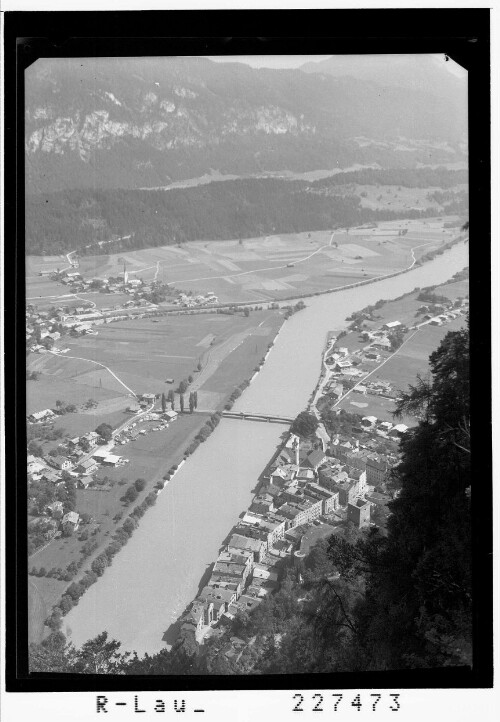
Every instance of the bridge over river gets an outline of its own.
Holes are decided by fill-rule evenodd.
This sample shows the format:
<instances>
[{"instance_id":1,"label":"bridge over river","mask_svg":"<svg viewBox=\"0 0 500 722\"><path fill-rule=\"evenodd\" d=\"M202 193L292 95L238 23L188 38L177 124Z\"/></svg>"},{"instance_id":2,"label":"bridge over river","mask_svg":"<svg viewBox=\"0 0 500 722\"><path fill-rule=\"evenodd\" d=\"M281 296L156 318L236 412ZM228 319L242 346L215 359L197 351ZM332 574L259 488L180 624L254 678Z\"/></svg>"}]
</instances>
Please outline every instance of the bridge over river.
<instances>
[{"instance_id":1,"label":"bridge over river","mask_svg":"<svg viewBox=\"0 0 500 722\"><path fill-rule=\"evenodd\" d=\"M253 421L259 421L273 423L278 423L288 425L293 423L294 419L281 416L273 416L264 414L240 412L223 411L222 416L226 418L230 418Z\"/></svg>"}]
</instances>

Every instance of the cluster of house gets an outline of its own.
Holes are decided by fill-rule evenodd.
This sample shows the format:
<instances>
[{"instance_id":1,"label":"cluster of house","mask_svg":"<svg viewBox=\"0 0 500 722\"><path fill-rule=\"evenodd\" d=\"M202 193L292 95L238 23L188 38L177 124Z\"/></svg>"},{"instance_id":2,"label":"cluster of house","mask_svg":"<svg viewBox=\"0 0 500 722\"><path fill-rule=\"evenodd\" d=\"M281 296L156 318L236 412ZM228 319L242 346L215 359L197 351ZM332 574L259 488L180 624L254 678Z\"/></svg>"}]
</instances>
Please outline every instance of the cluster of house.
<instances>
[{"instance_id":1,"label":"cluster of house","mask_svg":"<svg viewBox=\"0 0 500 722\"><path fill-rule=\"evenodd\" d=\"M442 303L436 303L420 306L417 310L417 315L422 315L422 320L434 326L440 326L457 318L467 313L469 306L469 300L465 298Z\"/></svg>"},{"instance_id":2,"label":"cluster of house","mask_svg":"<svg viewBox=\"0 0 500 722\"><path fill-rule=\"evenodd\" d=\"M32 351L36 351L41 349L46 350L46 346L39 342L47 340L53 343L61 338L61 334L56 311L40 311L31 306L26 311L25 316L26 330L26 341Z\"/></svg>"},{"instance_id":3,"label":"cluster of house","mask_svg":"<svg viewBox=\"0 0 500 722\"><path fill-rule=\"evenodd\" d=\"M301 448L300 438L291 433L289 438L272 462L250 506L233 529L214 566L209 580L182 618L181 636L191 635L199 645L215 626L231 621L239 611L251 611L269 594L277 589L284 567L292 561L304 535L314 526L320 526L333 519L350 521L360 528L370 524L370 509L373 503L363 498L366 491L375 492L382 482L389 467L388 460L361 449L354 443L343 444L336 438L327 454L320 448Z\"/></svg>"},{"instance_id":4,"label":"cluster of house","mask_svg":"<svg viewBox=\"0 0 500 722\"><path fill-rule=\"evenodd\" d=\"M87 488L93 481L92 475L102 466L112 468L126 464L128 460L116 455L105 449L95 449L103 441L98 433L92 431L69 440L66 447L66 452L55 455L48 455L40 459L29 454L28 459L28 479L49 481L57 485L64 483L62 472L68 472L77 482L80 487Z\"/></svg>"},{"instance_id":5,"label":"cluster of house","mask_svg":"<svg viewBox=\"0 0 500 722\"><path fill-rule=\"evenodd\" d=\"M388 421L380 421L374 416L364 416L361 421L361 425L367 430L374 432L380 436L387 437L391 437L397 439L408 431L408 426L402 423L394 424Z\"/></svg>"},{"instance_id":6,"label":"cluster of house","mask_svg":"<svg viewBox=\"0 0 500 722\"><path fill-rule=\"evenodd\" d=\"M204 294L199 294L195 296L180 292L178 298L173 301L173 304L186 308L205 306L218 303L218 298L213 291L209 291Z\"/></svg>"},{"instance_id":7,"label":"cluster of house","mask_svg":"<svg viewBox=\"0 0 500 722\"><path fill-rule=\"evenodd\" d=\"M74 270L63 271L58 274L57 278L62 284L70 286L72 291L77 292L84 292L93 289L98 288L103 291L114 293L121 292L133 292L137 289L141 288L145 291L146 286L141 279L128 279L128 273L124 268L124 272L118 274L116 280L110 280L106 278L84 278L81 273L73 269Z\"/></svg>"},{"instance_id":8,"label":"cluster of house","mask_svg":"<svg viewBox=\"0 0 500 722\"><path fill-rule=\"evenodd\" d=\"M74 511L70 511L65 514L62 501L55 501L46 506L43 517L44 523L44 538L48 541L54 538L60 537L63 532L69 527L71 533L76 532L79 528L81 521L80 515ZM29 531L31 524L28 524Z\"/></svg>"}]
</instances>

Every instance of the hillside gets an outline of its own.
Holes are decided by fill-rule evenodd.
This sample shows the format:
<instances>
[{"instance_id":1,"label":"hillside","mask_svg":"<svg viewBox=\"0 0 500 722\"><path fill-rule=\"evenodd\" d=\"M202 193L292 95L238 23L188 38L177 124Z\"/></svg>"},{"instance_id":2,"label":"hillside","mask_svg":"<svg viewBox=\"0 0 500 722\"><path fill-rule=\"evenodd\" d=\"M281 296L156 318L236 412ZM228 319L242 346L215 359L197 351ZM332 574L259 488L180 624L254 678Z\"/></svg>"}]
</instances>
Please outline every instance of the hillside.
<instances>
[{"instance_id":1,"label":"hillside","mask_svg":"<svg viewBox=\"0 0 500 722\"><path fill-rule=\"evenodd\" d=\"M26 73L26 180L28 193L78 188L132 188L164 185L174 180L198 177L213 170L240 175L281 170L304 171L378 162L386 166L452 162L463 159L462 139L466 130L466 113L458 108L454 93L431 95L427 89L378 84L367 80L290 70L253 69L240 63L223 64L200 58L118 58L39 60ZM398 135L414 144L397 145Z\"/></svg>"}]
</instances>

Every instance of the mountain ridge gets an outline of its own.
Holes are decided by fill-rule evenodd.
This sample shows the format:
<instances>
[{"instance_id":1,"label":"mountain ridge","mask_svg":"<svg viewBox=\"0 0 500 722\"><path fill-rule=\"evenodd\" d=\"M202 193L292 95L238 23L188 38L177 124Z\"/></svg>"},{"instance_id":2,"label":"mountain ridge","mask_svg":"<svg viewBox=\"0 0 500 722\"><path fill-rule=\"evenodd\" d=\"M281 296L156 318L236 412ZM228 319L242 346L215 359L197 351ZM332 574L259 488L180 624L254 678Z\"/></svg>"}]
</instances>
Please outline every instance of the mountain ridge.
<instances>
[{"instance_id":1,"label":"mountain ridge","mask_svg":"<svg viewBox=\"0 0 500 722\"><path fill-rule=\"evenodd\" d=\"M375 145L362 146L355 138L363 135L380 142L391 137L396 107L398 115L398 133L404 137L449 142L448 160L455 160L460 154L458 144L465 132L465 120L455 113L449 99L430 98L422 89L408 91L364 81L306 73L300 70L254 69L239 63L221 64L202 58L128 58L40 60L28 70L26 81L26 182L29 193L84 187L112 188L157 185L199 176L212 171L241 174L287 170L300 172L325 167L342 167L358 162L388 162L387 154ZM425 154L417 151L408 159L423 162ZM443 154L436 148L433 160L443 162Z\"/></svg>"}]
</instances>

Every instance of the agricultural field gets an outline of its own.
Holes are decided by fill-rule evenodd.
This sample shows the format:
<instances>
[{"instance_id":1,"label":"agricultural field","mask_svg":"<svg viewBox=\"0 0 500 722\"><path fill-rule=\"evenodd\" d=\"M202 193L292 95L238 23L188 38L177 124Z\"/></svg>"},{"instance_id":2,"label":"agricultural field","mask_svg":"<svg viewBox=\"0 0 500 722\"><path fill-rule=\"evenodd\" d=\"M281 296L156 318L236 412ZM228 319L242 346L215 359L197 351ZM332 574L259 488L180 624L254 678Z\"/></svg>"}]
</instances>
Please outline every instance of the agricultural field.
<instances>
[{"instance_id":1,"label":"agricultural field","mask_svg":"<svg viewBox=\"0 0 500 722\"><path fill-rule=\"evenodd\" d=\"M54 407L57 400L65 401L69 404L81 405L91 397L98 402L98 407L92 411L98 415L105 408L104 403L117 398L115 393L104 388L95 387L93 388L76 383L73 379L67 377L63 378L52 377L50 367L46 372L41 362L49 359L60 360L50 354L40 355L30 354L27 360L29 371L36 371L40 374L39 381L26 381L26 397L27 415L40 410ZM125 388L124 393L122 397L125 408L131 400L126 397Z\"/></svg>"},{"instance_id":2,"label":"agricultural field","mask_svg":"<svg viewBox=\"0 0 500 722\"><path fill-rule=\"evenodd\" d=\"M425 325L406 343L402 346L400 351L383 366L380 371L373 374L371 381L383 378L391 380L396 388L406 390L409 384L414 383L417 374L426 375L429 371L429 357L437 348L448 332L456 331L464 327L466 322L464 317L460 317L440 327L436 326Z\"/></svg>"},{"instance_id":3,"label":"agricultural field","mask_svg":"<svg viewBox=\"0 0 500 722\"><path fill-rule=\"evenodd\" d=\"M247 362L239 365L230 361L230 367L222 372L226 377L225 386L227 394L246 377L263 355L284 320L281 311L253 311L248 318L240 314L229 315L212 313L131 320L100 326L98 336L64 337L62 346L69 349L67 354L56 356L52 354L31 354L28 358L28 370L40 373L39 380L27 382L27 413L54 407L57 400L80 404L92 397L99 403L96 408L73 421L73 413L63 417L61 424L78 432L77 426L92 423L95 416L98 425L110 414L122 419L124 409L129 405L133 394L151 392L166 393L172 388L165 379L173 378L176 386L183 379L192 375L195 380L192 389L200 389L200 408L203 403L203 385L224 361L239 346L249 352ZM200 375L197 369L198 362L203 367Z\"/></svg>"},{"instance_id":4,"label":"agricultural field","mask_svg":"<svg viewBox=\"0 0 500 722\"><path fill-rule=\"evenodd\" d=\"M213 290L221 303L239 302L250 303L278 300L321 291L400 270L410 265L413 259L412 247L417 258L451 240L458 231L442 227L445 222L457 217L447 217L440 219L406 220L383 223L377 228L354 228L344 231L313 231L225 241L202 240L175 246L166 246L106 255L80 257L79 270L84 276L106 278L122 272L125 263L129 275L147 282L156 279L181 290L202 293ZM28 278L28 297L38 295L36 278ZM114 296L105 296L102 305L115 305ZM58 295L68 292L62 284L56 284ZM77 294L82 297L97 302L93 294ZM393 235L399 230L406 230L405 236ZM31 266L36 266L36 258L31 258Z\"/></svg>"},{"instance_id":5,"label":"agricultural field","mask_svg":"<svg viewBox=\"0 0 500 722\"><path fill-rule=\"evenodd\" d=\"M356 185L356 194L361 196L361 206L375 210L379 210L386 209L401 213L410 210L418 210L426 208L434 208L437 214L443 210L443 206L428 198L429 194L436 191L443 191L439 187L417 188L383 185L378 186L370 185ZM459 190L467 190L467 185L459 185L454 189Z\"/></svg>"},{"instance_id":6,"label":"agricultural field","mask_svg":"<svg viewBox=\"0 0 500 722\"><path fill-rule=\"evenodd\" d=\"M44 622L50 614L52 606L59 600L68 583L53 578L29 576L28 581L28 642L38 643L42 641L44 634ZM37 558L35 555L32 559L34 567L37 562Z\"/></svg>"}]
</instances>

